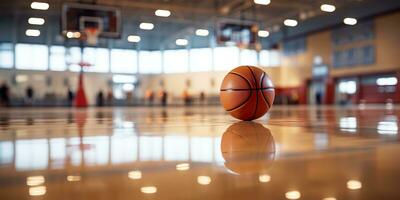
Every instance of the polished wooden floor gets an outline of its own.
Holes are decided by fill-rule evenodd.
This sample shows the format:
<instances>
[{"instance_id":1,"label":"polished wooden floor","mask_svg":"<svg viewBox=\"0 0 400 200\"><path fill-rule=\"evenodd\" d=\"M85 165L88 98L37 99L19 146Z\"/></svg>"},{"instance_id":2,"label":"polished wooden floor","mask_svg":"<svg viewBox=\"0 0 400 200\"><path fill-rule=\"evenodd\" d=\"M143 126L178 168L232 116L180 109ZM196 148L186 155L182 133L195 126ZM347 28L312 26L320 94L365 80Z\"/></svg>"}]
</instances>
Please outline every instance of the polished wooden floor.
<instances>
[{"instance_id":1,"label":"polished wooden floor","mask_svg":"<svg viewBox=\"0 0 400 200\"><path fill-rule=\"evenodd\" d=\"M399 128L400 108L383 106L333 107L274 107L266 116L253 122L239 122L228 115L219 107L169 108L118 108L60 109L42 108L0 109L0 200L25 199L73 200L162 199L170 200L183 199L316 199L322 200L379 199L400 199L400 151Z\"/></svg>"}]
</instances>

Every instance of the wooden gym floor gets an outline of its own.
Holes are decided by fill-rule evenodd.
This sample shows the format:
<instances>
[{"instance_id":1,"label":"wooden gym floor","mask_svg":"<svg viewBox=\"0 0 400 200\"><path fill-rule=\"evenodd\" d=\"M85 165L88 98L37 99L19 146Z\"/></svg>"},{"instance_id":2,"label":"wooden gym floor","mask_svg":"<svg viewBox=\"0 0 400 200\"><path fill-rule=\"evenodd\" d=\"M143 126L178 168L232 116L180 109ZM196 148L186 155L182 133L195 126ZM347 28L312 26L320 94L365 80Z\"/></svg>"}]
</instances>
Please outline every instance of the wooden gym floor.
<instances>
[{"instance_id":1,"label":"wooden gym floor","mask_svg":"<svg viewBox=\"0 0 400 200\"><path fill-rule=\"evenodd\" d=\"M400 199L399 181L400 173L399 107L367 106L353 107L275 107L264 117L253 122L239 122L228 115L219 107L167 108L94 108L84 109L40 108L4 109L0 111L0 199L98 200L137 199L272 199L317 199L321 200L380 199Z\"/></svg>"}]
</instances>

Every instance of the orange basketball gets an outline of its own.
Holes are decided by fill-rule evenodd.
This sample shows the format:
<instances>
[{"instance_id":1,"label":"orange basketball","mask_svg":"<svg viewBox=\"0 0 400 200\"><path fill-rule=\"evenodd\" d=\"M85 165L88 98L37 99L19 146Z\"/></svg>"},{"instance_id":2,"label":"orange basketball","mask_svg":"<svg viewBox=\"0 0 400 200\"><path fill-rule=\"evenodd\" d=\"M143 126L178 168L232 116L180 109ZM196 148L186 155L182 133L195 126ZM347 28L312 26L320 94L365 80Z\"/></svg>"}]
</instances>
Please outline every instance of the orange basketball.
<instances>
[{"instance_id":1,"label":"orange basketball","mask_svg":"<svg viewBox=\"0 0 400 200\"><path fill-rule=\"evenodd\" d=\"M225 110L229 112L235 118L248 121L251 120L256 119L264 115L271 107L273 103L275 95L274 85L268 75L261 69L253 66L239 66L228 73L223 80L220 91L220 100Z\"/></svg>"}]
</instances>

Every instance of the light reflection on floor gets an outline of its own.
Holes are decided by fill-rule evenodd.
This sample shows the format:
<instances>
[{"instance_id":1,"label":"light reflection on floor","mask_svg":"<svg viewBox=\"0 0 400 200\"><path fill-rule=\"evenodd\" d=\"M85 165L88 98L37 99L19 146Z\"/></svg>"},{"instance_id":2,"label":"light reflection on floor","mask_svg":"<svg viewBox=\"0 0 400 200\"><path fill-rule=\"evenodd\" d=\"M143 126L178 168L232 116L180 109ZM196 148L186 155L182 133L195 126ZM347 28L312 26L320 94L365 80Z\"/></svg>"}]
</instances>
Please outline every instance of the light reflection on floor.
<instances>
[{"instance_id":1,"label":"light reflection on floor","mask_svg":"<svg viewBox=\"0 0 400 200\"><path fill-rule=\"evenodd\" d=\"M110 108L81 110L55 109L22 109L4 110L0 114L0 199L28 199L31 195L47 199L108 199L117 194L119 199L153 198L160 199L327 199L375 199L383 196L387 199L400 199L400 193L397 189L400 172L399 162L394 159L400 151L399 138L399 123L400 109L395 106L391 108L367 106L362 108L316 107L275 107L269 114L254 122L239 122L227 115L218 107L174 108Z\"/></svg>"}]
</instances>

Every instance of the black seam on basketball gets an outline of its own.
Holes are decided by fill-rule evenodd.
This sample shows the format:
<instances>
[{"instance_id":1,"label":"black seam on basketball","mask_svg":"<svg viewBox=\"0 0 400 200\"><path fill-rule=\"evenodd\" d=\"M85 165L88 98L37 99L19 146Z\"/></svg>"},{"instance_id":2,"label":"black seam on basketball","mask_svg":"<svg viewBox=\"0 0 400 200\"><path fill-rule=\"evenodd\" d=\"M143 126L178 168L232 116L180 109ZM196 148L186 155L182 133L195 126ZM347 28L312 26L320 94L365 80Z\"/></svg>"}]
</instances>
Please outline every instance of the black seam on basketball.
<instances>
[{"instance_id":1,"label":"black seam on basketball","mask_svg":"<svg viewBox=\"0 0 400 200\"><path fill-rule=\"evenodd\" d=\"M263 90L276 89L273 87L268 87L264 88L250 89L240 89L230 88L224 89L220 89L220 91L243 91L258 90Z\"/></svg>"},{"instance_id":2,"label":"black seam on basketball","mask_svg":"<svg viewBox=\"0 0 400 200\"><path fill-rule=\"evenodd\" d=\"M244 79L248 85L250 89L251 88L252 88L250 81L245 77L235 72L229 72L229 74L233 74L238 76Z\"/></svg>"},{"instance_id":3,"label":"black seam on basketball","mask_svg":"<svg viewBox=\"0 0 400 200\"><path fill-rule=\"evenodd\" d=\"M261 91L262 96L264 100L267 104L268 105L268 109L270 109L271 105L271 104L265 97L263 91ZM264 72L263 71L263 76L261 81L260 84L262 88L263 86L263 81L265 77L266 73Z\"/></svg>"},{"instance_id":4,"label":"black seam on basketball","mask_svg":"<svg viewBox=\"0 0 400 200\"><path fill-rule=\"evenodd\" d=\"M239 108L246 104L248 102L252 95L252 91L250 89L250 94L249 94L247 99L237 106L231 109L225 110L229 112Z\"/></svg>"},{"instance_id":5,"label":"black seam on basketball","mask_svg":"<svg viewBox=\"0 0 400 200\"><path fill-rule=\"evenodd\" d=\"M233 108L227 110L225 110L229 112L234 110L240 107L246 103L251 97L253 92L254 91L250 90L250 94L248 96L245 101L242 102L237 106ZM248 79L247 79L243 76L237 73L233 72L229 72L229 74L233 74L238 76L244 79L245 80L249 87L250 88L252 88L250 83Z\"/></svg>"},{"instance_id":6,"label":"black seam on basketball","mask_svg":"<svg viewBox=\"0 0 400 200\"><path fill-rule=\"evenodd\" d=\"M252 115L252 117L253 119L256 113L257 113L258 103L258 91L256 91L256 105ZM258 89L257 82L257 80L252 69L248 66L248 68L250 71L253 77L254 82L256 89Z\"/></svg>"}]
</instances>

